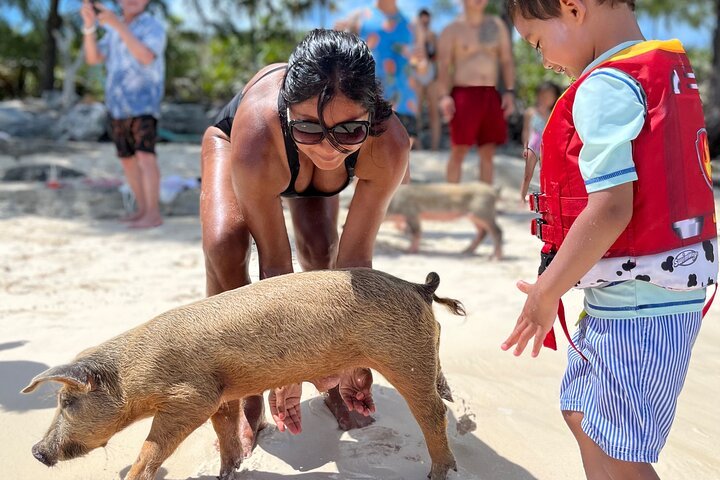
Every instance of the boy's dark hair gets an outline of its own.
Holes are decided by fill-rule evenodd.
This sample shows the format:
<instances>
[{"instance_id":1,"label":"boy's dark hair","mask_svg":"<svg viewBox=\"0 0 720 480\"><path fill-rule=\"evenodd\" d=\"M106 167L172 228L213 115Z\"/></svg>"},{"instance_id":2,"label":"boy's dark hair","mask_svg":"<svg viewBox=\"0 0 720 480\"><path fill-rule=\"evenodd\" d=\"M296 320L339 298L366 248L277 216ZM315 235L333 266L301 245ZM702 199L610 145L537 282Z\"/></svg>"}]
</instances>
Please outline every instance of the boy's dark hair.
<instances>
[{"instance_id":1,"label":"boy's dark hair","mask_svg":"<svg viewBox=\"0 0 720 480\"><path fill-rule=\"evenodd\" d=\"M329 101L339 93L364 107L371 115L372 122L369 134L378 137L384 130L384 123L392 114L392 106L383 99L382 88L375 74L375 61L369 48L361 39L352 33L321 29L314 29L299 43L289 58L286 75L281 90L282 97L289 104L299 103L318 95L318 118L322 121L322 112Z\"/></svg>"},{"instance_id":2,"label":"boy's dark hair","mask_svg":"<svg viewBox=\"0 0 720 480\"><path fill-rule=\"evenodd\" d=\"M523 18L530 20L531 19L546 20L560 16L560 0L507 0L506 4L509 18L515 18L518 14ZM617 4L625 3L633 10L635 10L635 0L594 0L599 4L603 4L609 1L613 7Z\"/></svg>"},{"instance_id":3,"label":"boy's dark hair","mask_svg":"<svg viewBox=\"0 0 720 480\"><path fill-rule=\"evenodd\" d=\"M430 11L426 8L419 9L418 16L426 16L431 17L431 15Z\"/></svg>"}]
</instances>

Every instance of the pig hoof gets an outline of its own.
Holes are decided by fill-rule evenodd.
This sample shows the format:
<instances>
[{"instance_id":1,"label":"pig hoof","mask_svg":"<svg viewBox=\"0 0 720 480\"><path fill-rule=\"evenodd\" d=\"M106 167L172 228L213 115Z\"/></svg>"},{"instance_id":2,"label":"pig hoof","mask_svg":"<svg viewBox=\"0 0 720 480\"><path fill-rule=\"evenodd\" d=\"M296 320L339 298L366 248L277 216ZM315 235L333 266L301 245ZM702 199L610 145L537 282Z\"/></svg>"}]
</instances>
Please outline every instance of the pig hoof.
<instances>
[{"instance_id":1,"label":"pig hoof","mask_svg":"<svg viewBox=\"0 0 720 480\"><path fill-rule=\"evenodd\" d=\"M452 463L448 464L439 464L433 463L431 470L427 477L431 480L446 480L448 471L451 469L457 472L457 466L455 461L453 458Z\"/></svg>"},{"instance_id":2,"label":"pig hoof","mask_svg":"<svg viewBox=\"0 0 720 480\"><path fill-rule=\"evenodd\" d=\"M222 473L218 476L218 480L235 480L239 478L236 471L235 473L234 469L233 471Z\"/></svg>"}]
</instances>

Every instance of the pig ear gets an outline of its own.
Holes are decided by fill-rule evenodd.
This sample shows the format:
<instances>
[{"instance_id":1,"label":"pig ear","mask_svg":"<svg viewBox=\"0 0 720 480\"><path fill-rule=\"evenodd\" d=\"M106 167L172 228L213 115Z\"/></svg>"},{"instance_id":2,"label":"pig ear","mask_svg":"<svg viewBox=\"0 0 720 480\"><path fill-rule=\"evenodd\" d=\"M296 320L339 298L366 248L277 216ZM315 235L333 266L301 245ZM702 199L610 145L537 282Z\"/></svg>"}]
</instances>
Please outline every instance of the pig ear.
<instances>
[{"instance_id":1,"label":"pig ear","mask_svg":"<svg viewBox=\"0 0 720 480\"><path fill-rule=\"evenodd\" d=\"M92 389L93 385L90 379L90 375L88 371L84 366L77 364L69 364L51 368L39 374L33 378L29 385L22 390L22 393L30 393L36 389L39 384L48 381L55 381L63 383L72 388L76 388L86 393Z\"/></svg>"}]
</instances>

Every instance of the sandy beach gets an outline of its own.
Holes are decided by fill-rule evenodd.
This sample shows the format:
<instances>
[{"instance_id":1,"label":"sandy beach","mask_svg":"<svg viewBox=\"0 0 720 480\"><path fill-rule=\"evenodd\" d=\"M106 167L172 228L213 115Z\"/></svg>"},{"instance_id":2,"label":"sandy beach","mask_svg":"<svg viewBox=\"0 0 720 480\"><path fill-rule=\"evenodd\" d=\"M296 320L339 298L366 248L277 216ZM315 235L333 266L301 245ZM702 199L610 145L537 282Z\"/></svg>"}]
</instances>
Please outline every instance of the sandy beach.
<instances>
[{"instance_id":1,"label":"sandy beach","mask_svg":"<svg viewBox=\"0 0 720 480\"><path fill-rule=\"evenodd\" d=\"M149 430L149 419L135 424L113 437L105 448L49 469L33 458L30 447L42 437L53 416L56 386L47 384L30 396L18 393L37 372L71 360L77 353L143 322L164 311L204 297L204 273L199 222L195 217L168 217L160 228L135 232L114 221L3 215L0 211L0 466L0 478L14 480L39 479L57 480L118 479L126 474ZM413 282L422 282L429 271L438 271L441 281L437 294L462 300L469 316L457 318L439 307L435 312L442 325L441 362L456 401L449 406L449 436L459 469L449 480L559 480L584 478L578 449L558 410L558 389L565 366L567 341L559 334L560 351L544 350L538 359L516 358L499 347L513 327L525 297L514 286L518 279L532 280L536 272L540 242L528 233L529 212L520 207L518 188L523 164L516 158L500 154L496 159L498 185L502 185L499 224L504 231L504 261L489 261L492 247L488 239L472 257L459 254L475 235L470 221L423 222L424 235L419 255L405 254L409 239L390 222L384 223L377 239L374 267ZM357 431L341 432L312 384L303 384L303 433L295 437L272 426L263 431L253 456L244 463L237 478L265 480L294 479L347 479L424 480L431 466L422 434L401 396L378 374L374 388L377 411L375 424ZM715 405L720 395L720 305L715 304L706 318L698 339L673 428L656 470L663 479L720 479L720 459L715 448L720 439L720 413ZM187 438L163 466L159 479L213 480L219 472L219 456L214 447L215 434L209 421ZM122 177L122 172L109 144L84 144L71 153L33 155L22 162L55 162L82 170L95 177ZM199 176L199 146L160 144L159 159L163 175ZM443 176L447 153L413 152L411 171L414 179L438 182ZM564 297L570 318L576 317L582 307L582 293L573 291ZM467 158L464 180L475 178L477 160ZM0 155L0 170L16 164L16 160ZM257 280L257 255L253 255L252 279ZM345 191L342 198L346 206L352 191Z\"/></svg>"}]
</instances>

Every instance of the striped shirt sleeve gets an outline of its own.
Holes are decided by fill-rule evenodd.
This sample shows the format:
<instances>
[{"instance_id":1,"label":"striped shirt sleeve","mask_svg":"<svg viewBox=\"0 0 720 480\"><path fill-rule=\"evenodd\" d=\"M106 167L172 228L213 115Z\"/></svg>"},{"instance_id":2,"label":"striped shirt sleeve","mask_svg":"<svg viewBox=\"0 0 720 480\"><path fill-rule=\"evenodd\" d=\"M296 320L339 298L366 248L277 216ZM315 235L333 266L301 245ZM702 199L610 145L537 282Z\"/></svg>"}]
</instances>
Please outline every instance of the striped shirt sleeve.
<instances>
[{"instance_id":1,"label":"striped shirt sleeve","mask_svg":"<svg viewBox=\"0 0 720 480\"><path fill-rule=\"evenodd\" d=\"M623 72L610 68L601 68L593 72L578 89L573 107L573 120L583 145L580 155L579 166L588 194L638 180L633 157L632 142L639 134L645 122L646 112L646 103L644 91L637 81Z\"/></svg>"}]
</instances>

